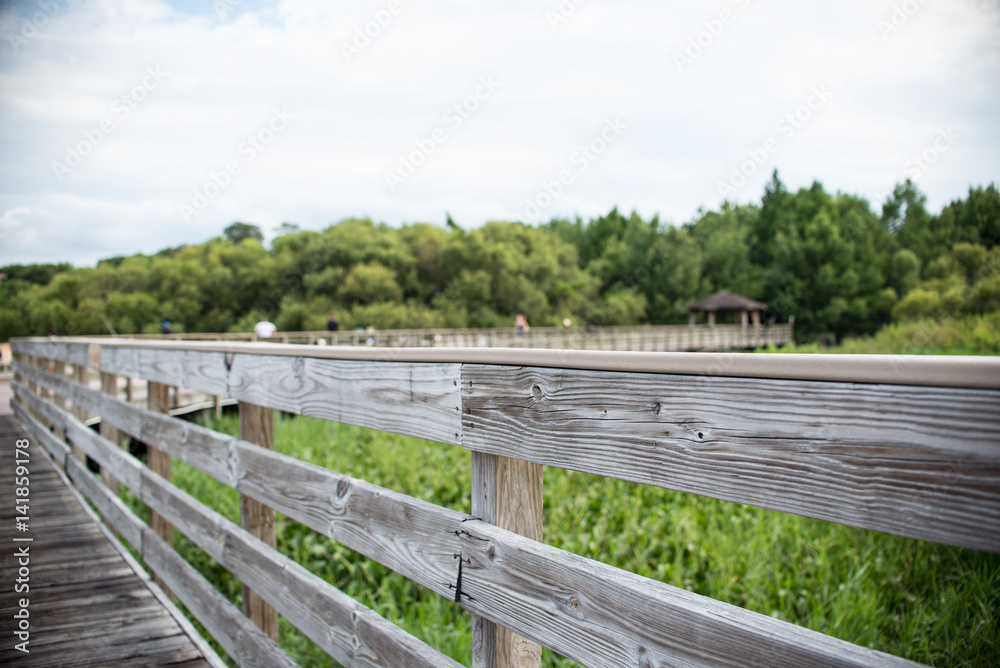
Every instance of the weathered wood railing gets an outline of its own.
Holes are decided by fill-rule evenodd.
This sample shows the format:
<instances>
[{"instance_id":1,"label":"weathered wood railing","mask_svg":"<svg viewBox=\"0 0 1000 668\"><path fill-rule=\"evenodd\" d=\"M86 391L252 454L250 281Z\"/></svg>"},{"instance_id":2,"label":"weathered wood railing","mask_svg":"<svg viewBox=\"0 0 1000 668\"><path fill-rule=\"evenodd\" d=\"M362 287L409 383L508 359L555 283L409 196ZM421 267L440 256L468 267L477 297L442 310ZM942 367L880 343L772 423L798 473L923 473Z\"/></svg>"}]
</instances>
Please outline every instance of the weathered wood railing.
<instances>
[{"instance_id":1,"label":"weathered wood railing","mask_svg":"<svg viewBox=\"0 0 1000 668\"><path fill-rule=\"evenodd\" d=\"M341 331L333 333L323 331L279 332L265 341L279 343L314 344L390 347L511 347L650 352L695 351L720 351L785 345L793 340L793 323L775 323L768 325L721 324L716 326L660 325L592 327L534 327L520 336L511 328L419 329ZM141 340L169 339L195 341L201 340L246 341L257 340L253 333L191 333L167 335L122 335Z\"/></svg>"},{"instance_id":2,"label":"weathered wood railing","mask_svg":"<svg viewBox=\"0 0 1000 668\"><path fill-rule=\"evenodd\" d=\"M907 662L542 544L542 464L598 474L931 541L1000 553L1000 359L969 358L706 354L657 354L495 349L341 349L246 343L23 339L14 341L16 414L119 534L240 664L290 665L273 638L275 609L343 665L442 666L452 662L278 552L268 540L268 513L275 510L459 603L473 614L473 666L537 665L538 643L583 664L597 666L656 665L912 665ZM272 408L460 445L473 453L472 517L276 453L268 448ZM88 366L92 346L98 350L100 372L190 388L241 401L241 438L232 438L165 415L152 397L149 411L74 381L60 365ZM238 490L246 501L242 529L191 498L168 481L173 456ZM247 605L252 624L168 546L172 525L241 580L261 601ZM84 453L149 506L161 524L145 526L79 460ZM163 453L148 468L116 445L111 428L139 439ZM88 413L100 415L109 430L98 436L80 421Z\"/></svg>"}]
</instances>

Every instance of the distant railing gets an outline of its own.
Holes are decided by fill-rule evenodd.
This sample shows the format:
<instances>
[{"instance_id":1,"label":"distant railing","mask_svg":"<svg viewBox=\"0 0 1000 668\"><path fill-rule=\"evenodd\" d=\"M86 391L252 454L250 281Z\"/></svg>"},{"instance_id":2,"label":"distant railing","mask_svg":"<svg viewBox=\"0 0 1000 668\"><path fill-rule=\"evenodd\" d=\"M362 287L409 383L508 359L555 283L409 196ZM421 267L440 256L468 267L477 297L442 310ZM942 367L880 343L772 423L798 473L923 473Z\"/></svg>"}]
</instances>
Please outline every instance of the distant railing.
<instances>
[{"instance_id":1,"label":"distant railing","mask_svg":"<svg viewBox=\"0 0 1000 668\"><path fill-rule=\"evenodd\" d=\"M537 666L541 645L588 666L664 665L771 666L903 666L908 662L542 544L542 465L572 469L932 541L1000 554L1000 360L993 358L823 355L666 354L539 350L311 348L264 343L15 339L15 414L122 537L240 665L291 665L275 641L278 612L345 666L449 666L457 664L281 554L274 546L273 512L281 513L445 596L473 614L473 666ZM454 444L472 451L472 514L465 515L272 451L272 411L276 409ZM233 438L165 415L170 385L239 400L241 439ZM241 527L230 522L169 483L173 456L241 492ZM175 527L243 582L245 617L197 573L169 545ZM153 511L147 526L87 470L82 457L97 461L111 490L121 481ZM116 397L119 375L149 381L149 410ZM119 447L120 432L150 445L148 467ZM79 382L93 358L101 369L103 393ZM100 436L82 423L89 412L102 418Z\"/></svg>"},{"instance_id":2,"label":"distant railing","mask_svg":"<svg viewBox=\"0 0 1000 668\"><path fill-rule=\"evenodd\" d=\"M200 333L159 335L121 335L121 337L145 340L164 338L191 341L265 341L278 343L391 347L509 347L660 352L703 351L718 351L759 348L770 345L781 346L793 341L793 323L777 323L768 325L718 325L714 326L662 325L608 327L534 327L520 335L512 328L421 329L279 332L270 338L259 339L252 333Z\"/></svg>"}]
</instances>

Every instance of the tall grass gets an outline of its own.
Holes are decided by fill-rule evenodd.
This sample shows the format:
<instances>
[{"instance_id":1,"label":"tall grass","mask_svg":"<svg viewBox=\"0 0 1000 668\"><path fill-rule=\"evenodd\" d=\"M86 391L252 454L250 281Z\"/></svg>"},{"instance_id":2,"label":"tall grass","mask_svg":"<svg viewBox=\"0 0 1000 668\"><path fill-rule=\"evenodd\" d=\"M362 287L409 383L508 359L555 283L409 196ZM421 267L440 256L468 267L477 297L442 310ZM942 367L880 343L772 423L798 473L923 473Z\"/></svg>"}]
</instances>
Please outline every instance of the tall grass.
<instances>
[{"instance_id":1,"label":"tall grass","mask_svg":"<svg viewBox=\"0 0 1000 668\"><path fill-rule=\"evenodd\" d=\"M944 546L566 470L545 468L545 543L701 594L852 642L914 660L941 666L1000 666L1000 556ZM309 418L281 417L275 423L276 450L461 512L469 512L471 455L460 448ZM277 519L278 547L286 555L439 650L466 664L471 658L470 618L457 605L281 515ZM175 484L238 523L238 494L178 461L174 469ZM178 549L233 601L240 602L240 587L235 579L185 539L178 539ZM337 665L283 619L280 629L282 647L304 666ZM208 426L233 435L238 429L236 417L226 416ZM576 665L545 650L544 666Z\"/></svg>"}]
</instances>

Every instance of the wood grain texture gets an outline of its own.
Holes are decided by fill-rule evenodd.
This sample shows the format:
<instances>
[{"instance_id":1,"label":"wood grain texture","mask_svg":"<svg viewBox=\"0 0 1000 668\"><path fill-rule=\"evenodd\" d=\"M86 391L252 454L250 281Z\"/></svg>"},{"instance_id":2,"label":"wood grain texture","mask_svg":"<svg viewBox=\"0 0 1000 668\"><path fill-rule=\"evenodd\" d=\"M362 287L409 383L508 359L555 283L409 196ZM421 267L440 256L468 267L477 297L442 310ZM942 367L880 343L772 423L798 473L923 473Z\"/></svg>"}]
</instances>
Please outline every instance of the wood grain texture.
<instances>
[{"instance_id":1,"label":"wood grain texture","mask_svg":"<svg viewBox=\"0 0 1000 668\"><path fill-rule=\"evenodd\" d=\"M65 477L45 458L36 440L48 430L36 422L42 431L32 439L31 488L30 598L31 634L30 655L14 651L12 642L0 648L0 665L80 667L85 666L171 666L192 668L208 666L182 624L172 617L129 562L95 523L96 518ZM13 418L0 415L0 432L6 453L12 452L15 438L31 438L16 428ZM14 582L17 559L4 559L0 565L0 581ZM0 489L13 489L14 467L0 467ZM13 619L13 610L6 606L12 598L0 595L0 606L4 619ZM93 487L110 499L110 495L97 478L87 471ZM9 512L1 512L4 528L13 525L13 504ZM70 457L69 467L85 471L84 465ZM4 635L12 637L10 625L3 623ZM8 542L11 530L0 530Z\"/></svg>"},{"instance_id":2,"label":"wood grain texture","mask_svg":"<svg viewBox=\"0 0 1000 668\"><path fill-rule=\"evenodd\" d=\"M66 363L62 361L56 361L53 366L53 373L58 377L65 377L66 373ZM66 399L62 395L54 394L54 403L61 408L66 408Z\"/></svg>"},{"instance_id":3,"label":"wood grain texture","mask_svg":"<svg viewBox=\"0 0 1000 668\"><path fill-rule=\"evenodd\" d=\"M114 472L144 502L237 576L278 606L286 617L333 656L346 665L371 666L460 666L405 632L183 493L160 476L154 474L131 456L91 431L93 438L82 440L85 453ZM189 568L156 533L145 530L142 538L143 556L158 578L184 602L229 652L248 665L285 665L253 662L253 655L236 654L216 633L229 633L226 611L210 606L205 608L212 619L203 618L195 609L208 604L198 596L210 594L202 588L214 590L208 583L192 585L179 569ZM90 430L70 416L65 415L68 431L76 437L79 430ZM110 498L110 493L94 483L87 488ZM109 520L123 521L119 514L108 514ZM159 542L156 553L150 553L149 544ZM120 523L119 530L131 531ZM252 448L266 452L257 446L246 444Z\"/></svg>"},{"instance_id":4,"label":"wood grain texture","mask_svg":"<svg viewBox=\"0 0 1000 668\"><path fill-rule=\"evenodd\" d=\"M239 433L242 440L255 444L266 450L274 450L274 429L273 410L245 402L239 402ZM270 547L276 547L275 517L274 510L246 495L240 494L240 513L241 525L244 530ZM249 587L243 583L243 611L263 632L277 642L278 638L278 613Z\"/></svg>"},{"instance_id":5,"label":"wood grain texture","mask_svg":"<svg viewBox=\"0 0 1000 668\"><path fill-rule=\"evenodd\" d=\"M472 516L490 524L496 524L496 495L497 455L472 451L471 504ZM472 668L495 668L497 664L497 624L477 614L471 614L472 643Z\"/></svg>"},{"instance_id":6,"label":"wood grain texture","mask_svg":"<svg viewBox=\"0 0 1000 668\"><path fill-rule=\"evenodd\" d=\"M463 448L618 478L927 540L1000 553L1000 391L802 381L705 377L468 365L463 370Z\"/></svg>"},{"instance_id":7,"label":"wood grain texture","mask_svg":"<svg viewBox=\"0 0 1000 668\"><path fill-rule=\"evenodd\" d=\"M199 573L183 559L153 530L145 528L143 542L143 558L229 654L240 666L265 668L276 667L290 667L298 665L271 639L246 618Z\"/></svg>"},{"instance_id":8,"label":"wood grain texture","mask_svg":"<svg viewBox=\"0 0 1000 668\"><path fill-rule=\"evenodd\" d=\"M473 517L540 542L543 532L543 484L542 465L474 451L472 479ZM541 665L541 646L517 634L478 615L473 615L472 623L473 639L473 668L531 668Z\"/></svg>"},{"instance_id":9,"label":"wood grain texture","mask_svg":"<svg viewBox=\"0 0 1000 668\"><path fill-rule=\"evenodd\" d=\"M541 464L496 456L496 480L495 525L536 541L541 541L543 537L543 468ZM497 668L536 668L541 665L541 646L503 626L497 625L496 633Z\"/></svg>"},{"instance_id":10,"label":"wood grain texture","mask_svg":"<svg viewBox=\"0 0 1000 668\"><path fill-rule=\"evenodd\" d=\"M24 408L26 397L18 394L19 390L27 394L23 387L16 384L13 388L18 401L11 404L12 412L23 425L28 429L50 454L59 466L64 467L70 451L68 446L56 437L47 427L41 423Z\"/></svg>"},{"instance_id":11,"label":"wood grain texture","mask_svg":"<svg viewBox=\"0 0 1000 668\"><path fill-rule=\"evenodd\" d=\"M432 649L275 550L163 480L146 472L141 491L141 499L169 519L177 528L222 565L255 590L293 624L343 665L373 666L459 666L455 662Z\"/></svg>"},{"instance_id":12,"label":"wood grain texture","mask_svg":"<svg viewBox=\"0 0 1000 668\"><path fill-rule=\"evenodd\" d=\"M444 596L454 598L458 564L453 543L450 539L464 515L283 455L272 452L185 421L140 408L33 370L39 383L62 388L126 433L185 462L240 492L373 559Z\"/></svg>"},{"instance_id":13,"label":"wood grain texture","mask_svg":"<svg viewBox=\"0 0 1000 668\"><path fill-rule=\"evenodd\" d=\"M170 386L162 383L149 381L147 391L148 408L151 412L167 414L170 409ZM147 461L150 470L162 477L165 481L170 481L172 477L172 463L170 454L152 445L147 443ZM173 545L173 526L154 510L150 510L150 528L168 545ZM157 584L163 586L171 594L165 582L157 580Z\"/></svg>"},{"instance_id":14,"label":"wood grain texture","mask_svg":"<svg viewBox=\"0 0 1000 668\"><path fill-rule=\"evenodd\" d=\"M486 616L586 666L712 666L796 668L803 666L913 666L918 665L661 583L530 540L475 519L463 525L462 544L464 606L471 611Z\"/></svg>"},{"instance_id":15,"label":"wood grain texture","mask_svg":"<svg viewBox=\"0 0 1000 668\"><path fill-rule=\"evenodd\" d=\"M101 347L101 367L103 371L194 389L271 408L453 444L458 442L460 427L460 394L458 386L460 365L330 360L298 357L175 350L163 350L106 345Z\"/></svg>"},{"instance_id":16,"label":"wood grain texture","mask_svg":"<svg viewBox=\"0 0 1000 668\"><path fill-rule=\"evenodd\" d=\"M112 398L117 398L117 384L118 378L116 375L102 372L100 377L101 379L101 392ZM119 432L113 425L106 421L102 420L100 427L100 432L103 437L109 441L120 445L119 440ZM101 475L104 484L117 495L118 491L118 483L110 473L110 472L102 468Z\"/></svg>"},{"instance_id":17,"label":"wood grain texture","mask_svg":"<svg viewBox=\"0 0 1000 668\"><path fill-rule=\"evenodd\" d=\"M106 524L114 530L141 554L142 550L142 523L136 518L132 521L134 516L131 512L117 496L101 491L96 480L84 464L74 458L70 457L67 461L66 471L67 475L76 487L92 502Z\"/></svg>"},{"instance_id":18,"label":"wood grain texture","mask_svg":"<svg viewBox=\"0 0 1000 668\"><path fill-rule=\"evenodd\" d=\"M102 371L135 378L140 378L171 386L192 389L220 396L229 396L227 390L229 369L226 354L219 352L181 351L167 351L104 345L100 347L100 367Z\"/></svg>"},{"instance_id":19,"label":"wood grain texture","mask_svg":"<svg viewBox=\"0 0 1000 668\"><path fill-rule=\"evenodd\" d=\"M232 459L239 491L261 501L285 515L376 561L447 598L454 599L458 568L454 539L455 533L467 516L321 467L241 442L236 442Z\"/></svg>"},{"instance_id":20,"label":"wood grain texture","mask_svg":"<svg viewBox=\"0 0 1000 668\"><path fill-rule=\"evenodd\" d=\"M237 355L233 357L229 394L243 401L300 414L453 444L458 442L461 422L459 380L460 364L425 364L382 362L364 362L255 355Z\"/></svg>"},{"instance_id":21,"label":"wood grain texture","mask_svg":"<svg viewBox=\"0 0 1000 668\"><path fill-rule=\"evenodd\" d=\"M90 360L90 344L52 341L16 339L10 341L12 352L18 352L35 357L88 367Z\"/></svg>"}]
</instances>

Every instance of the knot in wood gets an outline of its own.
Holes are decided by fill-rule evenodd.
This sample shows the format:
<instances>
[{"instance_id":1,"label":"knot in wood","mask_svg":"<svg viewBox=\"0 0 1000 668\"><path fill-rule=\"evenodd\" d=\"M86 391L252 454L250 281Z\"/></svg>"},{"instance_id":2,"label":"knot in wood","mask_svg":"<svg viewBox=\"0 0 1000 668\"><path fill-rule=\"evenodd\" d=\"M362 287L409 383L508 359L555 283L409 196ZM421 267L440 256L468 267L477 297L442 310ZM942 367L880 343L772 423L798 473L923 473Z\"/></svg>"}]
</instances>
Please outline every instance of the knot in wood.
<instances>
[{"instance_id":1,"label":"knot in wood","mask_svg":"<svg viewBox=\"0 0 1000 668\"><path fill-rule=\"evenodd\" d=\"M659 415L661 411L661 404L657 402L653 408L653 411L654 415Z\"/></svg>"},{"instance_id":2,"label":"knot in wood","mask_svg":"<svg viewBox=\"0 0 1000 668\"><path fill-rule=\"evenodd\" d=\"M338 481L336 492L338 497L342 498L346 496L350 490L350 482L347 480L342 478L342 479Z\"/></svg>"},{"instance_id":3,"label":"knot in wood","mask_svg":"<svg viewBox=\"0 0 1000 668\"><path fill-rule=\"evenodd\" d=\"M536 400L540 400L542 396L542 391L538 384L532 386L532 394Z\"/></svg>"},{"instance_id":4,"label":"knot in wood","mask_svg":"<svg viewBox=\"0 0 1000 668\"><path fill-rule=\"evenodd\" d=\"M579 609L581 605L579 599L575 597L571 597L570 600L570 604L573 610L579 610Z\"/></svg>"}]
</instances>

